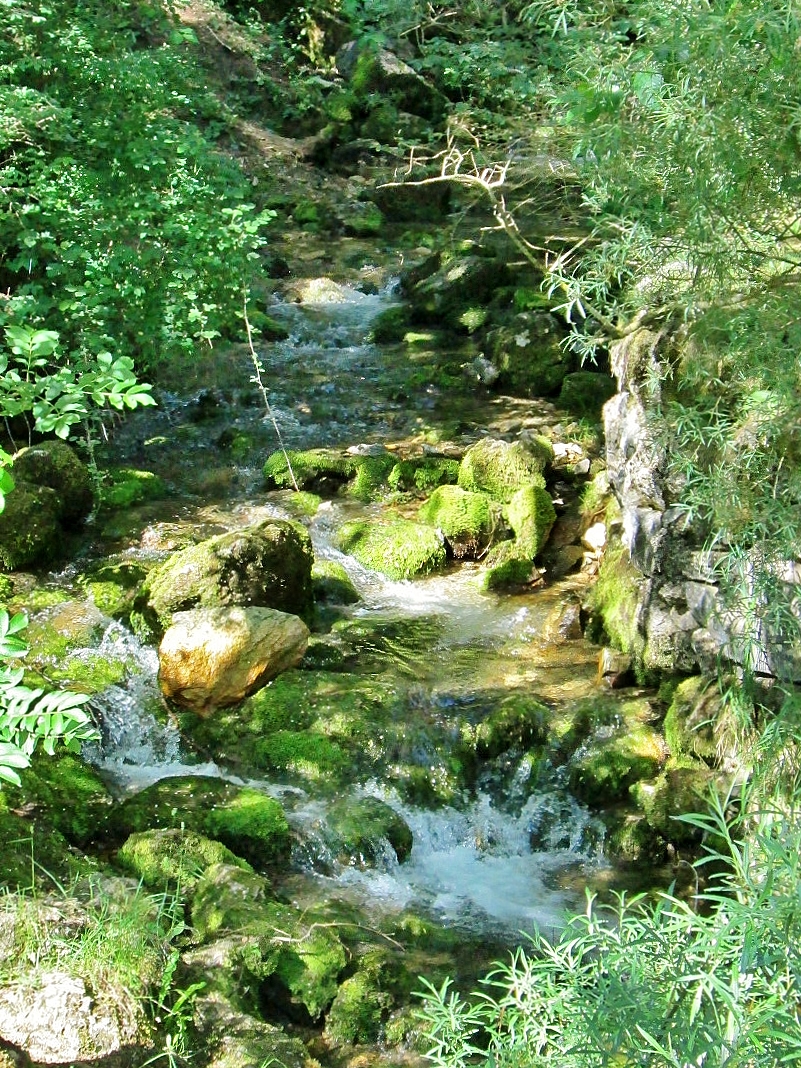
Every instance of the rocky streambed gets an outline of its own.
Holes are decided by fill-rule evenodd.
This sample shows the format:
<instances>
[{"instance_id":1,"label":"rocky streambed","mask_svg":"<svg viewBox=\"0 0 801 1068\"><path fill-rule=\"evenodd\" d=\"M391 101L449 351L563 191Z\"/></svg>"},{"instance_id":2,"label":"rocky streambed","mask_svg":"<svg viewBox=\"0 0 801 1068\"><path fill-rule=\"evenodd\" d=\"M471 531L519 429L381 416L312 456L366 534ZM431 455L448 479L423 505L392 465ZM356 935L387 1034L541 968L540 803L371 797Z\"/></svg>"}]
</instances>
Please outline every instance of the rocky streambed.
<instances>
[{"instance_id":1,"label":"rocky streambed","mask_svg":"<svg viewBox=\"0 0 801 1068\"><path fill-rule=\"evenodd\" d=\"M82 528L54 506L49 551L61 558L49 571L41 556L13 561L5 600L30 614L30 675L91 693L101 739L82 753L36 760L20 788L5 789L0 820L7 899L0 914L0 939L7 960L0 983L0 1035L39 1064L80 1060L124 1065L188 1057L206 1065L413 1062L425 1047L413 1008L421 977L468 982L534 924L555 929L590 889L627 884L644 861L650 878L692 844L691 832L671 819L716 772L700 762L715 741L693 727L703 719L703 685L695 678L657 693L638 686L626 661L586 638L588 593L603 549L608 491L597 436L555 403L489 391L492 364L467 338L458 343L431 326L400 330L402 303L390 258L364 242L342 239L339 265L322 278L296 264L288 280L271 286L257 315L265 342L211 353L161 376L159 408L114 427L97 454L104 474L101 507ZM428 299L445 307L435 270L428 274ZM74 500L63 471L49 492ZM44 466L73 461L46 447Z\"/></svg>"}]
</instances>

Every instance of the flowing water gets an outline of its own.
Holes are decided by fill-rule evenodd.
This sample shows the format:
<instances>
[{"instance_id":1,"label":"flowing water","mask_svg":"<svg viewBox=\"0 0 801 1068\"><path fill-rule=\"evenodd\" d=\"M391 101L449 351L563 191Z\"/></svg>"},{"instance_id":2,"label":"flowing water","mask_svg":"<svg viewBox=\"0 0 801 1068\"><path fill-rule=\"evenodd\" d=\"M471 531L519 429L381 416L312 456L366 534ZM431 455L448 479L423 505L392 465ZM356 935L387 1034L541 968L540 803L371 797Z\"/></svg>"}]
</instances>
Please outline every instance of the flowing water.
<instances>
[{"instance_id":1,"label":"flowing water","mask_svg":"<svg viewBox=\"0 0 801 1068\"><path fill-rule=\"evenodd\" d=\"M375 442L425 447L437 420L460 418L462 448L482 435L553 426L560 418L549 405L465 393L464 399L443 396L419 368L414 389L402 384L409 376L408 356L369 343L370 321L395 300L391 279L376 293L318 281L301 300L275 299L268 312L287 325L290 338L261 348L262 381L269 386L270 418L259 404L247 351L230 353L225 364L188 370L185 387L196 386L193 397L165 390L159 410L138 413L117 431L112 447L117 462L139 463L161 474L173 486L169 500L151 503L98 531L88 553L128 561L158 559L187 540L241 527L269 516L294 516L292 494L263 492L260 465L275 446L275 423L287 447L352 446ZM353 794L379 796L404 817L415 837L411 856L401 865L389 845L373 867L342 864L331 853L325 831L328 801L305 785L246 780L281 799L298 838L293 861L299 895L346 895L369 912L391 912L413 907L450 924L494 932L560 926L566 910L580 904L584 884L604 869L602 824L570 797L556 771L533 792L531 758L523 754L486 766L471 797L437 807L414 806L386 782L353 782ZM363 600L338 614L349 626L321 637L345 657L348 667L399 693L421 765L425 764L427 736L443 738L457 718L480 720L493 700L524 689L553 704L593 694L598 651L579 638L556 643L543 637L548 617L580 594L581 582L574 578L514 597L482 591L475 563L415 582L391 582L338 552L331 543L334 530L353 514L374 513L382 507L339 498L325 503L308 523L317 556L337 560L346 567ZM157 656L116 623L106 629L102 648L135 664L126 683L111 687L93 701L103 726L103 741L89 754L120 796L172 774L222 775L242 783L241 772L201 759L185 746L165 713L156 680ZM221 441L247 440L248 449L232 458Z\"/></svg>"}]
</instances>

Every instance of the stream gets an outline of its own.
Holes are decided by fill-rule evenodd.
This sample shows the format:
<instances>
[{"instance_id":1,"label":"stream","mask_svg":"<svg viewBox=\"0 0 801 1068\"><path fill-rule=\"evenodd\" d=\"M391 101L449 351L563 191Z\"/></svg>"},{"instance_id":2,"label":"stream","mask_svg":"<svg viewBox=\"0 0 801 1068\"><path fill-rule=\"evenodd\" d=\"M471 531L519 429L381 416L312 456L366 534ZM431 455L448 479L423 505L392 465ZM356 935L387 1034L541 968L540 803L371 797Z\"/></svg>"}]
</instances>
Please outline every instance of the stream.
<instances>
[{"instance_id":1,"label":"stream","mask_svg":"<svg viewBox=\"0 0 801 1068\"><path fill-rule=\"evenodd\" d=\"M483 437L559 428L560 414L549 403L492 396L465 383L464 396L443 395L421 360L411 387L408 355L370 342L370 323L396 300L394 279L369 266L369 286L353 274L343 283L313 280L299 297L274 296L266 311L289 330L288 339L260 346L261 375L271 401L269 417L259 402L249 355L244 348L220 355L211 353L162 386L159 409L136 412L114 432L107 451L116 463L145 466L168 482L169 495L95 525L83 561L149 562L162 559L178 545L275 517L299 518L292 492L263 490L260 466L276 446L276 430L286 448L396 446L437 451L437 424L458 428L460 449ZM219 776L280 798L295 836L288 881L295 902L332 897L350 901L375 919L411 908L472 935L513 942L534 925L556 931L570 910L581 909L586 887L614 884L618 875L604 856L604 824L569 794L564 769L535 769L530 752L485 761L471 789L428 805L411 800L391 781L353 781L351 795L379 797L404 818L414 837L411 855L401 865L389 844L373 865L345 864L331 852L325 821L332 798L304 783L268 779L202 756L183 743L173 718L165 716L157 682L158 656L118 623L106 622L99 653L131 664L126 680L93 698L104 739L86 753L118 797L126 797L161 779L175 775ZM480 588L478 563L454 564L441 575L394 583L335 549L332 536L345 519L378 513L385 506L336 497L305 518L317 557L344 565L362 600L320 619L314 647L335 652L349 672L392 696L409 737L410 759L437 779L443 772L442 752L463 723L479 723L507 694L531 693L553 707L596 694L598 649L578 636L555 641L548 620L580 599L586 579L574 575L523 593L492 593ZM51 580L76 595L74 565Z\"/></svg>"}]
</instances>

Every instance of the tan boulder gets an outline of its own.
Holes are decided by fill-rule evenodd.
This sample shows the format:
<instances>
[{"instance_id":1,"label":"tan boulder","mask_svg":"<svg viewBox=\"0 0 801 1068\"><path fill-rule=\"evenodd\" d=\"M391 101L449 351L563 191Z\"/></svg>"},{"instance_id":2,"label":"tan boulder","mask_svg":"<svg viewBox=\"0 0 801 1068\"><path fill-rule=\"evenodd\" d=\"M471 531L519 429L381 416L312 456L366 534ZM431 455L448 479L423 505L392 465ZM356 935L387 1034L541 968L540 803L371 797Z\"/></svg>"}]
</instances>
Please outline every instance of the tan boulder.
<instances>
[{"instance_id":1,"label":"tan boulder","mask_svg":"<svg viewBox=\"0 0 801 1068\"><path fill-rule=\"evenodd\" d=\"M297 616L262 607L234 607L230 608L203 608L176 613L159 646L159 684L166 697L202 716L209 716L214 709L238 703L282 672L297 665L305 654L310 631Z\"/></svg>"}]
</instances>

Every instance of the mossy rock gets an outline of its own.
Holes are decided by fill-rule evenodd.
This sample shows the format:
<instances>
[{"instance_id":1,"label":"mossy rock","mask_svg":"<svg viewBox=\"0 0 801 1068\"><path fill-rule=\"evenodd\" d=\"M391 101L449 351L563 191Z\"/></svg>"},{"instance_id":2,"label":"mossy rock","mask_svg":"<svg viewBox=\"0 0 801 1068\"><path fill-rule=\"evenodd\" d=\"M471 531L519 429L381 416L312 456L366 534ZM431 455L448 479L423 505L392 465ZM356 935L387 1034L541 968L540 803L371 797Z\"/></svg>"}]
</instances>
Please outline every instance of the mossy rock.
<instances>
[{"instance_id":1,"label":"mossy rock","mask_svg":"<svg viewBox=\"0 0 801 1068\"><path fill-rule=\"evenodd\" d=\"M338 780L349 765L349 757L343 749L324 734L314 731L301 731L279 730L265 738L258 740L254 743L254 754L259 766L275 771L290 773L312 781Z\"/></svg>"},{"instance_id":2,"label":"mossy rock","mask_svg":"<svg viewBox=\"0 0 801 1068\"><path fill-rule=\"evenodd\" d=\"M557 397L566 376L577 369L576 360L560 343L564 335L564 326L554 316L544 312L529 312L515 316L511 322L502 324L488 331L483 342L484 354L498 370L497 388L519 395L533 397Z\"/></svg>"},{"instance_id":3,"label":"mossy rock","mask_svg":"<svg viewBox=\"0 0 801 1068\"><path fill-rule=\"evenodd\" d=\"M453 485L458 481L459 461L451 458L427 456L399 461L390 472L387 480L390 488L398 492L418 490L424 492L430 492L442 485Z\"/></svg>"},{"instance_id":4,"label":"mossy rock","mask_svg":"<svg viewBox=\"0 0 801 1068\"><path fill-rule=\"evenodd\" d=\"M388 309L377 316L372 322L370 333L371 339L375 344L383 344L390 345L402 342L406 333L410 328L410 321L408 309L404 306L396 306Z\"/></svg>"},{"instance_id":5,"label":"mossy rock","mask_svg":"<svg viewBox=\"0 0 801 1068\"><path fill-rule=\"evenodd\" d=\"M667 858L666 839L654 829L643 815L628 813L623 818L606 819L607 831L604 841L604 854L609 858L631 864L663 864Z\"/></svg>"},{"instance_id":6,"label":"mossy rock","mask_svg":"<svg viewBox=\"0 0 801 1068\"><path fill-rule=\"evenodd\" d=\"M392 961L389 953L377 949L361 958L357 972L342 982L326 1017L325 1037L333 1043L354 1045L358 1044L377 1043L382 1035L382 1029L395 1002L392 990L387 988L387 979L392 970Z\"/></svg>"},{"instance_id":7,"label":"mossy rock","mask_svg":"<svg viewBox=\"0 0 801 1068\"><path fill-rule=\"evenodd\" d=\"M715 725L719 720L723 711L723 703L719 689L716 684L708 679L696 676L682 681L675 689L663 726L664 735L674 759L687 754L713 765L716 761L717 753Z\"/></svg>"},{"instance_id":8,"label":"mossy rock","mask_svg":"<svg viewBox=\"0 0 801 1068\"><path fill-rule=\"evenodd\" d=\"M484 589L489 590L522 587L539 577L539 573L529 555L521 551L515 541L507 541L494 546L486 557L481 581Z\"/></svg>"},{"instance_id":9,"label":"mossy rock","mask_svg":"<svg viewBox=\"0 0 801 1068\"><path fill-rule=\"evenodd\" d=\"M97 870L97 864L77 851L57 829L43 816L32 820L21 817L9 811L4 789L0 795L0 888L15 890L40 887L52 890L54 880L64 885L71 885L76 879L89 875Z\"/></svg>"},{"instance_id":10,"label":"mossy rock","mask_svg":"<svg viewBox=\"0 0 801 1068\"><path fill-rule=\"evenodd\" d=\"M2 788L10 808L22 809L29 805L42 812L48 822L71 843L83 847L104 837L112 804L112 799L104 782L96 772L78 756L69 752L59 752L52 756L37 752L32 758L31 766L20 771L21 786L7 784Z\"/></svg>"},{"instance_id":11,"label":"mossy rock","mask_svg":"<svg viewBox=\"0 0 801 1068\"><path fill-rule=\"evenodd\" d=\"M354 457L331 450L318 449L302 451L292 450L273 452L262 467L266 489L296 488L310 490L322 496L332 496L355 475L357 466Z\"/></svg>"},{"instance_id":12,"label":"mossy rock","mask_svg":"<svg viewBox=\"0 0 801 1068\"><path fill-rule=\"evenodd\" d=\"M551 710L535 698L520 694L512 694L504 699L477 727L475 733L477 754L482 758L492 759L509 750L523 751L545 744L548 738L549 728L553 714Z\"/></svg>"},{"instance_id":13,"label":"mossy rock","mask_svg":"<svg viewBox=\"0 0 801 1068\"><path fill-rule=\"evenodd\" d=\"M204 1021L200 1036L204 1049L203 1060L204 1068L267 1068L273 1064L278 1068L319 1068L319 1062L312 1058L300 1038L292 1037L281 1028L265 1022L254 1015L241 1012L218 994L204 994L194 1002L195 1018Z\"/></svg>"},{"instance_id":14,"label":"mossy rock","mask_svg":"<svg viewBox=\"0 0 801 1068\"><path fill-rule=\"evenodd\" d=\"M435 489L429 500L422 505L417 515L421 521L442 531L451 551L456 558L476 559L484 553L498 532L503 530L500 506L488 494L468 491L453 485L444 485Z\"/></svg>"},{"instance_id":15,"label":"mossy rock","mask_svg":"<svg viewBox=\"0 0 801 1068\"><path fill-rule=\"evenodd\" d=\"M324 559L316 559L312 569L312 580L314 597L316 602L344 605L357 603L361 597L344 566L337 561Z\"/></svg>"},{"instance_id":16,"label":"mossy rock","mask_svg":"<svg viewBox=\"0 0 801 1068\"><path fill-rule=\"evenodd\" d=\"M468 449L460 464L458 476L458 485L468 491L486 493L506 505L518 490L527 486L545 488L545 482L542 472L548 461L545 448L538 441L532 450L520 442L509 443L503 440L487 438L476 443Z\"/></svg>"},{"instance_id":17,"label":"mossy rock","mask_svg":"<svg viewBox=\"0 0 801 1068\"><path fill-rule=\"evenodd\" d=\"M160 637L169 626L174 614L193 609L243 606L268 608L308 617L313 605L311 570L313 561L311 540L305 528L296 521L270 519L256 526L214 537L177 552L150 572L137 597L131 619L133 628L142 636Z\"/></svg>"},{"instance_id":18,"label":"mossy rock","mask_svg":"<svg viewBox=\"0 0 801 1068\"><path fill-rule=\"evenodd\" d=\"M465 332L466 327L462 317L469 311L474 312L490 303L495 290L505 283L508 273L506 266L496 260L476 255L459 255L440 262L439 266L431 273L417 280L407 277L404 283L404 290L409 300L413 322L438 326L445 325L458 332Z\"/></svg>"},{"instance_id":19,"label":"mossy rock","mask_svg":"<svg viewBox=\"0 0 801 1068\"><path fill-rule=\"evenodd\" d=\"M663 738L658 732L644 724L629 726L610 737L596 737L570 761L569 782L571 792L580 800L591 806L601 807L626 798L630 789L636 782L652 779L664 764L666 755Z\"/></svg>"},{"instance_id":20,"label":"mossy rock","mask_svg":"<svg viewBox=\"0 0 801 1068\"><path fill-rule=\"evenodd\" d=\"M378 798L368 796L355 799L343 798L330 807L328 814L328 824L334 835L332 846L348 863L361 868L373 867L384 858L386 842L391 846L399 862L403 862L411 852L413 843L412 832L405 820L389 805Z\"/></svg>"},{"instance_id":21,"label":"mossy rock","mask_svg":"<svg viewBox=\"0 0 801 1068\"><path fill-rule=\"evenodd\" d=\"M125 467L109 467L103 473L103 481L100 487L100 505L108 511L122 511L144 502L164 498L168 492L165 482L151 471Z\"/></svg>"},{"instance_id":22,"label":"mossy rock","mask_svg":"<svg viewBox=\"0 0 801 1068\"><path fill-rule=\"evenodd\" d=\"M105 563L79 577L79 583L91 597L96 607L107 617L119 620L127 620L132 609L137 591L147 576L148 570L140 564L133 562L119 561Z\"/></svg>"},{"instance_id":23,"label":"mossy rock","mask_svg":"<svg viewBox=\"0 0 801 1068\"><path fill-rule=\"evenodd\" d=\"M318 923L313 911L300 911L271 899L268 887L251 874L226 865L213 865L199 880L193 897L191 917L196 936L203 940L216 939L226 932L236 935L238 944L231 964L261 986L261 996L290 1014L300 1007L311 1020L317 1020L332 1002L337 992L338 980L346 964L346 953L338 934L332 926Z\"/></svg>"},{"instance_id":24,"label":"mossy rock","mask_svg":"<svg viewBox=\"0 0 801 1068\"><path fill-rule=\"evenodd\" d=\"M58 494L58 520L67 529L79 526L90 514L94 506L94 489L92 477L87 465L81 461L71 446L61 440L50 440L21 450L14 456L13 473L15 480L33 485L50 487Z\"/></svg>"},{"instance_id":25,"label":"mossy rock","mask_svg":"<svg viewBox=\"0 0 801 1068\"><path fill-rule=\"evenodd\" d=\"M185 828L221 842L235 853L259 867L276 863L286 858L290 845L290 832L283 809L279 802L255 789L240 787L216 778L188 776L177 776L160 780L119 804L111 815L111 828L119 836L159 828Z\"/></svg>"},{"instance_id":26,"label":"mossy rock","mask_svg":"<svg viewBox=\"0 0 801 1068\"><path fill-rule=\"evenodd\" d=\"M214 864L227 864L250 871L250 866L221 843L182 828L159 828L131 834L117 852L115 858L117 863L150 889L190 892L204 872Z\"/></svg>"},{"instance_id":27,"label":"mossy rock","mask_svg":"<svg viewBox=\"0 0 801 1068\"><path fill-rule=\"evenodd\" d=\"M582 371L574 371L564 376L558 400L558 405L580 417L600 420L603 406L617 391L616 381L612 376L598 372Z\"/></svg>"},{"instance_id":28,"label":"mossy rock","mask_svg":"<svg viewBox=\"0 0 801 1068\"><path fill-rule=\"evenodd\" d=\"M624 546L618 541L611 541L606 547L596 580L588 592L584 607L590 616L586 630L587 637L598 644L610 644L626 653L631 654L635 661L641 660L644 648L644 638L640 625L641 605L643 601L643 587L648 581L633 565Z\"/></svg>"},{"instance_id":29,"label":"mossy rock","mask_svg":"<svg viewBox=\"0 0 801 1068\"><path fill-rule=\"evenodd\" d=\"M388 477L396 464L396 458L392 453L388 452L378 455L368 455L354 457L356 468L354 477L348 487L347 493L359 500L366 502L380 500L386 496L389 488Z\"/></svg>"},{"instance_id":30,"label":"mossy rock","mask_svg":"<svg viewBox=\"0 0 801 1068\"><path fill-rule=\"evenodd\" d=\"M17 479L14 489L6 496L4 509L0 515L0 568L7 571L14 571L46 561L50 563L58 558L63 548L63 536L59 518L61 507L59 494L49 487L30 484Z\"/></svg>"},{"instance_id":31,"label":"mossy rock","mask_svg":"<svg viewBox=\"0 0 801 1068\"><path fill-rule=\"evenodd\" d=\"M539 556L545 546L556 519L556 513L549 493L539 485L528 485L516 491L507 505L506 513L511 527L515 535L515 542L521 556L533 560Z\"/></svg>"},{"instance_id":32,"label":"mossy rock","mask_svg":"<svg viewBox=\"0 0 801 1068\"><path fill-rule=\"evenodd\" d=\"M348 235L360 237L367 237L379 235L386 224L383 214L377 205L371 202L349 204L347 212L342 220L344 232Z\"/></svg>"},{"instance_id":33,"label":"mossy rock","mask_svg":"<svg viewBox=\"0 0 801 1068\"><path fill-rule=\"evenodd\" d=\"M640 781L631 789L631 795L637 807L644 815L650 827L667 841L677 844L693 844L701 841L702 833L698 828L682 821L678 817L691 813L706 813L709 809L709 796L711 791L720 785L720 780L714 771L699 762L667 768L651 781Z\"/></svg>"},{"instance_id":34,"label":"mossy rock","mask_svg":"<svg viewBox=\"0 0 801 1068\"><path fill-rule=\"evenodd\" d=\"M363 520L350 521L341 528L337 536L337 546L340 550L353 556L366 568L377 571L394 580L409 579L439 570L446 565L446 550L441 536L430 527L403 518L388 522L374 522Z\"/></svg>"}]
</instances>

